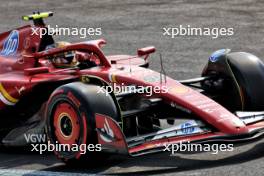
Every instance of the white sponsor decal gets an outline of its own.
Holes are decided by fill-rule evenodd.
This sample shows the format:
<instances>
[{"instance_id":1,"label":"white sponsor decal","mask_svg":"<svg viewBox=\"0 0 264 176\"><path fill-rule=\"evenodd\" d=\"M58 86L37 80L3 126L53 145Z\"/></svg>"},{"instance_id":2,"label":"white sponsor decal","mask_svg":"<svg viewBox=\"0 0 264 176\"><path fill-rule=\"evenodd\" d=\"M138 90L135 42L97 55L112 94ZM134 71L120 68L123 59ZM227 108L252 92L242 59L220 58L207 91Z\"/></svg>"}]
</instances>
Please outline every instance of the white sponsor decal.
<instances>
[{"instance_id":1,"label":"white sponsor decal","mask_svg":"<svg viewBox=\"0 0 264 176\"><path fill-rule=\"evenodd\" d=\"M106 118L105 121L104 128L101 129L101 130L111 137L114 138L114 134L112 129L111 129L107 120ZM108 143L111 142L112 142L112 140L106 137L101 134L100 133L100 138L104 141Z\"/></svg>"}]
</instances>

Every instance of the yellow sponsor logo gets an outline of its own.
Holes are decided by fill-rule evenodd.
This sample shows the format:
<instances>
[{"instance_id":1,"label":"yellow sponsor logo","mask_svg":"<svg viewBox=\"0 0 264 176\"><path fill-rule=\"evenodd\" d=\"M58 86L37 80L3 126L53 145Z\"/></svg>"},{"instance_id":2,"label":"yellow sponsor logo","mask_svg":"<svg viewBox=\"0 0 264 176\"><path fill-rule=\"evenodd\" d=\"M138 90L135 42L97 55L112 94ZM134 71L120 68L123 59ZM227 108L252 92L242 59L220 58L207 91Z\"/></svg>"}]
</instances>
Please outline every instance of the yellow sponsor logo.
<instances>
[{"instance_id":1,"label":"yellow sponsor logo","mask_svg":"<svg viewBox=\"0 0 264 176\"><path fill-rule=\"evenodd\" d=\"M111 74L110 72L109 76L109 80L114 83L117 83L116 75L115 74Z\"/></svg>"},{"instance_id":2,"label":"yellow sponsor logo","mask_svg":"<svg viewBox=\"0 0 264 176\"><path fill-rule=\"evenodd\" d=\"M0 100L7 105L13 105L17 103L18 101L18 99L12 97L6 90L0 82Z\"/></svg>"},{"instance_id":3,"label":"yellow sponsor logo","mask_svg":"<svg viewBox=\"0 0 264 176\"><path fill-rule=\"evenodd\" d=\"M175 87L169 88L169 92L176 94L183 94L189 92L190 89L187 87L182 86L179 86Z\"/></svg>"}]
</instances>

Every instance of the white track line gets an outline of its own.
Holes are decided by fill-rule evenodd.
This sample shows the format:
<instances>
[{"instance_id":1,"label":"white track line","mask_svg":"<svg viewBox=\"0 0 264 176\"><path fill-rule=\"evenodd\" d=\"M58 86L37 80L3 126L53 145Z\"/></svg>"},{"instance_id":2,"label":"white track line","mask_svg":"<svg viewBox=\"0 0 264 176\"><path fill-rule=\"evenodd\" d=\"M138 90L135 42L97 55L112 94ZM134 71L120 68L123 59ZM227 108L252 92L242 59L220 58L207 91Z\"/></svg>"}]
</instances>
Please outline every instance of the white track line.
<instances>
[{"instance_id":1,"label":"white track line","mask_svg":"<svg viewBox=\"0 0 264 176\"><path fill-rule=\"evenodd\" d=\"M88 174L82 173L61 172L43 171L32 170L14 169L0 169L0 176L95 176L95 174L91 174L87 173Z\"/></svg>"}]
</instances>

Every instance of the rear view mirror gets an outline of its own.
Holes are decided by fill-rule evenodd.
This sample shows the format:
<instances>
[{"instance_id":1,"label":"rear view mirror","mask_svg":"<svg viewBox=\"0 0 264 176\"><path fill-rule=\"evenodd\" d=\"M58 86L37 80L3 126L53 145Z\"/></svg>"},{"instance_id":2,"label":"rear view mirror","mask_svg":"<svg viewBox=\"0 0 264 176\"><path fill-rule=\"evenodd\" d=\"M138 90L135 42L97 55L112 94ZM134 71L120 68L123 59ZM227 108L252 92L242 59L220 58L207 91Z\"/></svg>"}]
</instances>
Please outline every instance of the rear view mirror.
<instances>
[{"instance_id":1,"label":"rear view mirror","mask_svg":"<svg viewBox=\"0 0 264 176\"><path fill-rule=\"evenodd\" d=\"M138 57L139 56L146 56L150 54L155 52L156 50L157 49L153 46L149 46L149 47L142 48L137 50Z\"/></svg>"}]
</instances>

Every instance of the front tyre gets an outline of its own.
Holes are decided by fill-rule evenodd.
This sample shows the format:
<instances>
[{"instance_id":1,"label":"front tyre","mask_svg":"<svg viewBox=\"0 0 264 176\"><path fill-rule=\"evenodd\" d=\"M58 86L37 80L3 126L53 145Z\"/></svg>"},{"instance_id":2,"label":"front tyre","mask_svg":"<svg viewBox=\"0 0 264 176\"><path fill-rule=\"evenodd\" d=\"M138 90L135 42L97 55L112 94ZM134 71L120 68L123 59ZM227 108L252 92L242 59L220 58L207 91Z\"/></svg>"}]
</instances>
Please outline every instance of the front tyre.
<instances>
[{"instance_id":1,"label":"front tyre","mask_svg":"<svg viewBox=\"0 0 264 176\"><path fill-rule=\"evenodd\" d=\"M257 57L249 53L241 52L228 52L231 50L220 50L213 53L203 71L202 76L212 77L214 79L206 80L202 85L206 92L211 93L214 97L219 96L217 101L231 111L262 111L264 107L264 96L263 92L264 86L264 63Z\"/></svg>"},{"instance_id":2,"label":"front tyre","mask_svg":"<svg viewBox=\"0 0 264 176\"><path fill-rule=\"evenodd\" d=\"M89 85L79 82L69 83L56 89L52 94L47 104L46 117L46 130L49 141L49 145L55 146L54 152L58 158L67 163L75 163L76 161L89 160L95 161L94 160L102 157L100 145L97 142L97 135L95 129L95 114L97 113L109 116L118 121L120 118L120 113L112 96L108 95L99 91L100 87L96 85Z\"/></svg>"}]
</instances>

